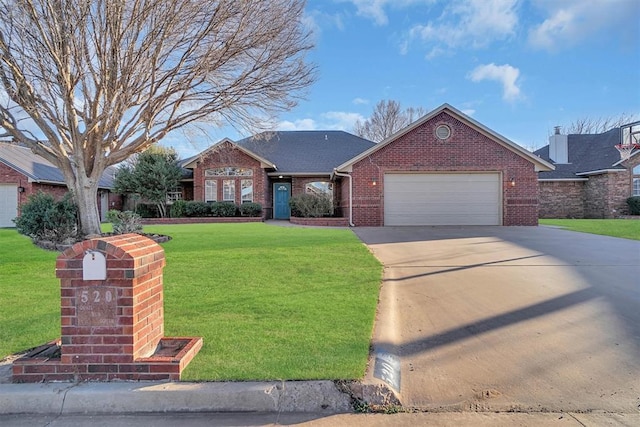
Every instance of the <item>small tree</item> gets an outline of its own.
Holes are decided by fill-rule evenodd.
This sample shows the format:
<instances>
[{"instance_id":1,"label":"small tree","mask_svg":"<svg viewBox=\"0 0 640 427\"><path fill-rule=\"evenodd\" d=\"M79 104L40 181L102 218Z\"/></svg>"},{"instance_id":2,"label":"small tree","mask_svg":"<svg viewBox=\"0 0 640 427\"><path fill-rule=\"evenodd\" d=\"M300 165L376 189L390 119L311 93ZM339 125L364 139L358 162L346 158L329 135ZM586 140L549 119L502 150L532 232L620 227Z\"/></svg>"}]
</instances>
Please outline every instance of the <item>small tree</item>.
<instances>
[{"instance_id":1,"label":"small tree","mask_svg":"<svg viewBox=\"0 0 640 427\"><path fill-rule=\"evenodd\" d=\"M363 122L357 121L354 128L355 134L359 136L375 142L380 142L416 120L425 114L425 110L421 107L415 108L411 107L403 110L399 102L392 100L382 100L377 103L370 118Z\"/></svg>"},{"instance_id":2,"label":"small tree","mask_svg":"<svg viewBox=\"0 0 640 427\"><path fill-rule=\"evenodd\" d=\"M116 173L114 187L115 192L122 194L138 194L143 198L155 204L161 217L165 217L167 213L167 193L178 186L181 175L181 169L177 163L177 155L174 150L155 146L139 154L134 165L125 165Z\"/></svg>"}]
</instances>

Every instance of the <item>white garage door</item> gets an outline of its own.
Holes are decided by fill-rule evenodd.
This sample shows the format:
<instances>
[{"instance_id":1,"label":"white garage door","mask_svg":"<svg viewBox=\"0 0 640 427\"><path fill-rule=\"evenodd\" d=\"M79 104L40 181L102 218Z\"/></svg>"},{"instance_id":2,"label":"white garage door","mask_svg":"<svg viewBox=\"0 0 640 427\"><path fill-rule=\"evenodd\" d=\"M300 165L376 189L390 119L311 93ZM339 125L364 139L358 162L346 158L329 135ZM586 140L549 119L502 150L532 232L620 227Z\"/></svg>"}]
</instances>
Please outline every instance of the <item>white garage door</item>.
<instances>
[{"instance_id":1,"label":"white garage door","mask_svg":"<svg viewBox=\"0 0 640 427\"><path fill-rule=\"evenodd\" d=\"M0 227L13 227L16 225L11 221L17 216L18 198L17 186L13 184L0 184Z\"/></svg>"},{"instance_id":2,"label":"white garage door","mask_svg":"<svg viewBox=\"0 0 640 427\"><path fill-rule=\"evenodd\" d=\"M384 225L501 225L501 188L500 173L455 173L437 174L385 174L384 185Z\"/></svg>"}]
</instances>

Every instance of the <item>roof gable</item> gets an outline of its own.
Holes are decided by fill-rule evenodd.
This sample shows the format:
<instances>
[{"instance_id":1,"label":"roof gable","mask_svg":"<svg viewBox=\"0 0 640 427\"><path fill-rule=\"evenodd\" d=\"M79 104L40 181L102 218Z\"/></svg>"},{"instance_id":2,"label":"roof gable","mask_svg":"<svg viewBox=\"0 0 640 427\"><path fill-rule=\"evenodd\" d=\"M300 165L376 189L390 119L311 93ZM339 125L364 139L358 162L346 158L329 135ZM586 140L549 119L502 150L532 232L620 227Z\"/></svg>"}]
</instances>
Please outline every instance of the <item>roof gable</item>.
<instances>
[{"instance_id":1,"label":"roof gable","mask_svg":"<svg viewBox=\"0 0 640 427\"><path fill-rule=\"evenodd\" d=\"M228 138L225 138L200 153L187 159L180 161L179 165L184 168L190 169L194 169L201 160L208 155L224 148L226 145L238 149L250 157L261 163L262 168L276 168L274 162L262 156L235 142Z\"/></svg>"},{"instance_id":2,"label":"roof gable","mask_svg":"<svg viewBox=\"0 0 640 427\"><path fill-rule=\"evenodd\" d=\"M547 161L539 157L499 134L490 129L456 109L450 105L446 103L426 114L426 115L377 144L368 150L357 155L336 168L337 171L345 172L349 172L354 164L358 162L397 140L402 136L418 128L443 112L458 120L464 124L470 127L511 151L534 164L537 171L544 171L553 170L554 166Z\"/></svg>"}]
</instances>

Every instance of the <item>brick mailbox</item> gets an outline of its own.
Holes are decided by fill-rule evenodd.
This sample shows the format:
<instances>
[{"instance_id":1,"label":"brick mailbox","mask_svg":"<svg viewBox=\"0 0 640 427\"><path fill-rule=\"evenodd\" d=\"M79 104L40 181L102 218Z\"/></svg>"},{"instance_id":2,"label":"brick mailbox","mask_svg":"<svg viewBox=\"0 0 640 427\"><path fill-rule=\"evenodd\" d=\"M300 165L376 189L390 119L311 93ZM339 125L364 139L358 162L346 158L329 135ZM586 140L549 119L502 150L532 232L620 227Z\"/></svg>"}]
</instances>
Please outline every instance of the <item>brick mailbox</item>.
<instances>
[{"instance_id":1,"label":"brick mailbox","mask_svg":"<svg viewBox=\"0 0 640 427\"><path fill-rule=\"evenodd\" d=\"M183 370L202 347L202 338L188 337L164 338L163 286L164 250L151 239L137 234L127 234L80 242L61 254L56 262L56 276L61 280L61 339L39 347L14 362L12 382L143 380L179 380Z\"/></svg>"}]
</instances>

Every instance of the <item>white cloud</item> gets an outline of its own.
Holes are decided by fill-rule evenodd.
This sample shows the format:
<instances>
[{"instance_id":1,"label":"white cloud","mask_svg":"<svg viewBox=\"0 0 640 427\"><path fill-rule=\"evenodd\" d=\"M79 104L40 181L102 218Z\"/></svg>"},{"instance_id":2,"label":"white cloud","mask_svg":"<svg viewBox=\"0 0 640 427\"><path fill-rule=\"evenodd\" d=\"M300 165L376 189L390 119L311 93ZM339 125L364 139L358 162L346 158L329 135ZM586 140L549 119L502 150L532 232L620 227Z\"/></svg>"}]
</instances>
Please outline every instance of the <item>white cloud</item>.
<instances>
[{"instance_id":1,"label":"white cloud","mask_svg":"<svg viewBox=\"0 0 640 427\"><path fill-rule=\"evenodd\" d=\"M328 112L321 115L325 120L325 124L326 128L331 129L350 131L352 130L356 122L366 120L361 114L348 112Z\"/></svg>"},{"instance_id":2,"label":"white cloud","mask_svg":"<svg viewBox=\"0 0 640 427\"><path fill-rule=\"evenodd\" d=\"M521 94L517 81L520 73L519 69L508 64L498 65L492 64L481 65L477 67L469 74L469 78L474 82L479 82L485 80L497 81L503 85L503 100L511 102L520 98Z\"/></svg>"},{"instance_id":3,"label":"white cloud","mask_svg":"<svg viewBox=\"0 0 640 427\"><path fill-rule=\"evenodd\" d=\"M548 50L555 50L574 45L606 29L611 34L627 34L630 30L636 39L637 37L638 16L640 16L640 3L636 0L590 0L538 1L534 3L549 16L541 23L533 27L529 32L529 43L535 47Z\"/></svg>"},{"instance_id":4,"label":"white cloud","mask_svg":"<svg viewBox=\"0 0 640 427\"><path fill-rule=\"evenodd\" d=\"M284 131L299 130L342 130L350 132L353 130L355 124L358 120L362 121L365 119L360 113L345 112L331 111L320 114L317 118L307 118L290 121L281 121L273 128Z\"/></svg>"},{"instance_id":5,"label":"white cloud","mask_svg":"<svg viewBox=\"0 0 640 427\"><path fill-rule=\"evenodd\" d=\"M435 21L430 21L423 25L415 25L409 31L407 36L409 41L417 39L423 42L436 44L431 48L428 58L432 58L445 52L441 46L445 46L451 49L463 46L469 46L476 48L487 46L495 40L502 40L515 34L518 23L517 6L518 0L465 0L460 2L452 2L447 5L439 18ZM400 48L406 51L407 46L404 42Z\"/></svg>"},{"instance_id":6,"label":"white cloud","mask_svg":"<svg viewBox=\"0 0 640 427\"><path fill-rule=\"evenodd\" d=\"M461 110L463 113L469 116L473 116L475 114L476 110L474 109L465 109Z\"/></svg>"},{"instance_id":7,"label":"white cloud","mask_svg":"<svg viewBox=\"0 0 640 427\"><path fill-rule=\"evenodd\" d=\"M313 130L317 129L316 123L313 119L307 118L305 119L300 119L293 121L283 121L279 122L275 128L278 130L284 131L307 130Z\"/></svg>"},{"instance_id":8,"label":"white cloud","mask_svg":"<svg viewBox=\"0 0 640 427\"><path fill-rule=\"evenodd\" d=\"M367 18L372 19L376 25L382 26L387 25L389 19L386 10L389 7L400 9L416 4L429 4L434 3L434 0L340 0L338 1L352 3L356 8L357 15Z\"/></svg>"},{"instance_id":9,"label":"white cloud","mask_svg":"<svg viewBox=\"0 0 640 427\"><path fill-rule=\"evenodd\" d=\"M352 103L356 105L368 105L370 100L358 97L354 99L353 99Z\"/></svg>"}]
</instances>

